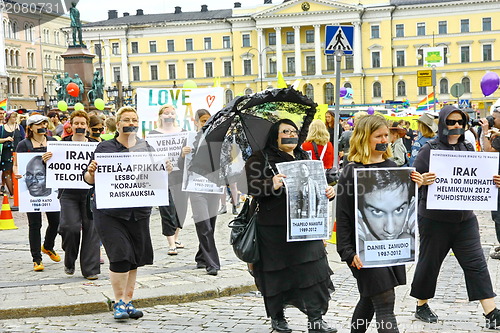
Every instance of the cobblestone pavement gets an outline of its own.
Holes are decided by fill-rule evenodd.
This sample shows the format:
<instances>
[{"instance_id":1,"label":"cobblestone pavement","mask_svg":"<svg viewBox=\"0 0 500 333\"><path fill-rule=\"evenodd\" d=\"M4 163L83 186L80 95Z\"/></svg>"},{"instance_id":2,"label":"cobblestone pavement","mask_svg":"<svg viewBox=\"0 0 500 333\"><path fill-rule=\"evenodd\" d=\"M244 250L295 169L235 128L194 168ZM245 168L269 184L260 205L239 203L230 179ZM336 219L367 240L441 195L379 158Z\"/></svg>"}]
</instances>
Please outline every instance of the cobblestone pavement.
<instances>
[{"instance_id":1,"label":"cobblestone pavement","mask_svg":"<svg viewBox=\"0 0 500 333\"><path fill-rule=\"evenodd\" d=\"M266 317L262 299L256 291L237 295L184 303L159 305L149 304L142 308L146 314L142 319L116 322L110 312L67 316L50 316L0 320L0 332L220 332L270 332L270 321ZM155 250L157 254L154 266L145 270L138 280L137 297L154 294L155 290L176 289L181 294L191 291L181 288L208 287L236 282L244 284L252 281L242 263L238 262L227 245L228 230L224 227L231 216L226 214L220 218L217 241L221 248L223 269L218 277L210 277L195 268L192 260L195 250L194 226L187 226L183 232L183 241L189 246L175 258L166 257L166 242L162 236L154 235ZM415 265L407 265L408 285L397 287L396 314L401 332L415 333L452 332L489 332L484 327L484 320L479 302L468 302L462 271L451 253L445 260L439 280L436 296L430 304L440 317L438 324L426 324L414 319L415 300L408 295ZM71 299L72 290L86 290L87 294L94 296L100 292L107 295L111 294L105 266L98 282L90 283L79 276L67 277L62 273L62 264L48 262L46 270L41 273L32 272L26 236L23 241L14 237L4 237L6 231L1 231L0 236L2 258L14 259L11 252L16 253L17 262L2 261L6 272L0 281L0 308L4 307L6 299L10 299L12 304L23 298L34 307L43 306L39 297L34 297L27 290L36 286L43 297L52 301L62 287L66 295L54 301L66 302ZM338 328L340 332L349 332L349 321L358 298L357 286L348 268L339 261L334 245L328 244L329 262L335 273L333 279L336 289L330 302L330 310L324 318L332 325ZM488 212L478 212L483 247L487 256L496 242L494 227ZM285 311L294 332L306 332L307 319L298 310L291 308ZM500 261L487 258L495 290L500 290ZM376 332L374 322L367 332ZM21 276L16 277L10 270L16 270ZM14 279L7 282L5 275ZM22 230L21 222L15 222Z\"/></svg>"}]
</instances>

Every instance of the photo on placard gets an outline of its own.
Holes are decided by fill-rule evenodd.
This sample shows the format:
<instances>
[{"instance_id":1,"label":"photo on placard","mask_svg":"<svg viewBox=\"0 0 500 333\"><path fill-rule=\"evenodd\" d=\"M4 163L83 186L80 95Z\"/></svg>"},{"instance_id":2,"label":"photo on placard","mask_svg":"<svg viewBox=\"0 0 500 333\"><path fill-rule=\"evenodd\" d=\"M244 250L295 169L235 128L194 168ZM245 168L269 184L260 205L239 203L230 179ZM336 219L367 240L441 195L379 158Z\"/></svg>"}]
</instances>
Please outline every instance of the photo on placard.
<instances>
[{"instance_id":1,"label":"photo on placard","mask_svg":"<svg viewBox=\"0 0 500 333\"><path fill-rule=\"evenodd\" d=\"M390 266L405 263L414 263L417 255L418 232L417 227L417 186L409 177L414 168L360 168L355 170L355 200L356 222L356 245L357 253L363 263L363 267L373 267Z\"/></svg>"}]
</instances>

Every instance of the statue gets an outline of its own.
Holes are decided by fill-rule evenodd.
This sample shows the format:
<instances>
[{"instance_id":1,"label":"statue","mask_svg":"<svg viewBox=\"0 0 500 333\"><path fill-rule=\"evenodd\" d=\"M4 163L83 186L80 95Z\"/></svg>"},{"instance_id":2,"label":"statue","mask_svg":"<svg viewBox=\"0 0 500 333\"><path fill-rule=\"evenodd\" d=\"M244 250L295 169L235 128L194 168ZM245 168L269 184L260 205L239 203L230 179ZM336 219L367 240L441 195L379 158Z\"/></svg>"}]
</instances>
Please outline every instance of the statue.
<instances>
[{"instance_id":1,"label":"statue","mask_svg":"<svg viewBox=\"0 0 500 333\"><path fill-rule=\"evenodd\" d=\"M72 78L70 77L68 72L65 72L64 75L65 76L61 78L61 89L64 97L63 100L67 102L70 105L72 97L69 94L66 89L68 84L72 82Z\"/></svg>"},{"instance_id":2,"label":"statue","mask_svg":"<svg viewBox=\"0 0 500 333\"><path fill-rule=\"evenodd\" d=\"M75 102L82 102L83 100L84 84L82 80L80 79L78 74L74 74L74 77L72 81L73 82L78 85L79 91L79 96L73 98Z\"/></svg>"},{"instance_id":3,"label":"statue","mask_svg":"<svg viewBox=\"0 0 500 333\"><path fill-rule=\"evenodd\" d=\"M53 76L53 80L56 82L56 86L55 88L57 95L57 99L58 101L62 101L64 100L65 90L63 86L63 81L61 77L61 74L57 74Z\"/></svg>"},{"instance_id":4,"label":"statue","mask_svg":"<svg viewBox=\"0 0 500 333\"><path fill-rule=\"evenodd\" d=\"M84 46L82 39L82 25L80 19L80 15L79 11L76 7L76 2L71 3L72 7L70 9L70 15L72 32L73 40L73 45L75 46L77 45ZM78 43L77 40L77 36L78 38Z\"/></svg>"},{"instance_id":5,"label":"statue","mask_svg":"<svg viewBox=\"0 0 500 333\"><path fill-rule=\"evenodd\" d=\"M104 82L102 76L100 75L100 71L95 71L94 74L92 84L92 89L89 93L89 100L93 103L97 98L103 99L104 93Z\"/></svg>"}]
</instances>

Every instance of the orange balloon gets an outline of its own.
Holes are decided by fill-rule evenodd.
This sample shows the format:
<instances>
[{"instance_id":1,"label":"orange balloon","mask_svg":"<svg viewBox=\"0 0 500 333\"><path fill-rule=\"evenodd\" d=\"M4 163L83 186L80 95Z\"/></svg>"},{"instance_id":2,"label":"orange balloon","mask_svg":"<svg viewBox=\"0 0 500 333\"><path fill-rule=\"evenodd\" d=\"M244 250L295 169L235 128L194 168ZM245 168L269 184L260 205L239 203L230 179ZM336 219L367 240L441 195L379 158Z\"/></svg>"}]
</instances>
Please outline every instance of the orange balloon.
<instances>
[{"instance_id":1,"label":"orange balloon","mask_svg":"<svg viewBox=\"0 0 500 333\"><path fill-rule=\"evenodd\" d=\"M66 86L66 88L67 92L73 97L78 97L79 93L79 89L78 85L72 82Z\"/></svg>"}]
</instances>

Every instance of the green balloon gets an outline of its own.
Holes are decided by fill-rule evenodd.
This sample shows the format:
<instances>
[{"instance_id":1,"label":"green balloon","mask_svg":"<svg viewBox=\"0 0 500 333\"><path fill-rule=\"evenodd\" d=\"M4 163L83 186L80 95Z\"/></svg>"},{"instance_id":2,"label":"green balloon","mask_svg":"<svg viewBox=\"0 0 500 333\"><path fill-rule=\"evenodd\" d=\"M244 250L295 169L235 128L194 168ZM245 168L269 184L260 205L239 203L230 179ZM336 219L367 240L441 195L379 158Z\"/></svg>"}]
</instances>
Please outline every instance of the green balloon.
<instances>
[{"instance_id":1,"label":"green balloon","mask_svg":"<svg viewBox=\"0 0 500 333\"><path fill-rule=\"evenodd\" d=\"M63 111L67 111L68 107L67 103L66 102L61 100L62 101L58 101L57 105L59 110L65 112Z\"/></svg>"},{"instance_id":2,"label":"green balloon","mask_svg":"<svg viewBox=\"0 0 500 333\"><path fill-rule=\"evenodd\" d=\"M197 88L197 84L192 80L186 80L183 85L183 88Z\"/></svg>"},{"instance_id":3,"label":"green balloon","mask_svg":"<svg viewBox=\"0 0 500 333\"><path fill-rule=\"evenodd\" d=\"M84 110L84 105L81 103L77 103L74 105L74 109L75 111Z\"/></svg>"},{"instance_id":4,"label":"green balloon","mask_svg":"<svg viewBox=\"0 0 500 333\"><path fill-rule=\"evenodd\" d=\"M103 100L99 98L94 101L94 106L99 110L104 110L105 106L105 104Z\"/></svg>"}]
</instances>

